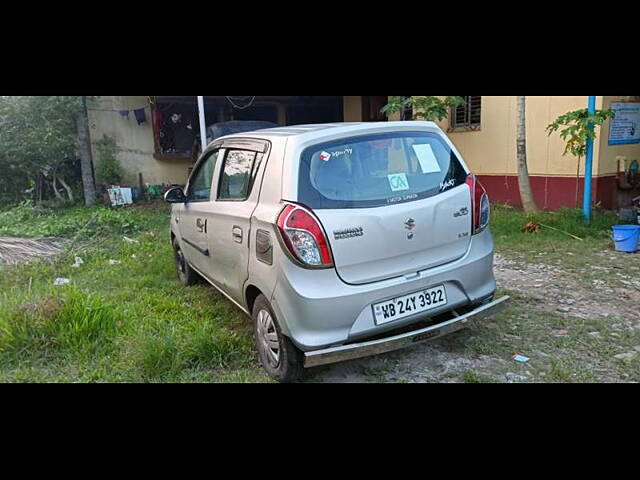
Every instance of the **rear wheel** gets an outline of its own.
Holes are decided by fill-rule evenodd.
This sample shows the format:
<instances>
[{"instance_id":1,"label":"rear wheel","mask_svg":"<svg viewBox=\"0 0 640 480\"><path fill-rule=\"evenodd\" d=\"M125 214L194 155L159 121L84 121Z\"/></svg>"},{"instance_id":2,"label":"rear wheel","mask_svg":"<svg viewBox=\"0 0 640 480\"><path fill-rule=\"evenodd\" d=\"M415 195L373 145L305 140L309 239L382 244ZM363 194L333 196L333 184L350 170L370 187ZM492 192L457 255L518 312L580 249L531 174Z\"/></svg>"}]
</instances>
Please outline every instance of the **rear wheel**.
<instances>
[{"instance_id":1,"label":"rear wheel","mask_svg":"<svg viewBox=\"0 0 640 480\"><path fill-rule=\"evenodd\" d=\"M198 274L190 267L178 242L177 238L174 238L173 243L174 256L176 263L178 274L180 280L184 285L189 286L193 285L198 282L199 278Z\"/></svg>"},{"instance_id":2,"label":"rear wheel","mask_svg":"<svg viewBox=\"0 0 640 480\"><path fill-rule=\"evenodd\" d=\"M253 318L255 342L263 368L271 377L283 383L294 382L301 376L303 369L303 355L287 337L283 335L275 315L268 301L264 295L259 295L255 301L252 314Z\"/></svg>"}]
</instances>

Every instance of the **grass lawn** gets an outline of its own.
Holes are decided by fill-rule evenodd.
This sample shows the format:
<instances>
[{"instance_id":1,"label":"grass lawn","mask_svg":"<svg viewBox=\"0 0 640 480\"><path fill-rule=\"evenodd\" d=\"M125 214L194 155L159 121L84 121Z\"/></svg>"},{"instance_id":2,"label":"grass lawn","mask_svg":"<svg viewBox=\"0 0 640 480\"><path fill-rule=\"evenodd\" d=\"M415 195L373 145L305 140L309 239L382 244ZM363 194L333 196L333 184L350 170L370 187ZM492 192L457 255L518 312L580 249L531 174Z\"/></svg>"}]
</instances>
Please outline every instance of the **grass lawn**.
<instances>
[{"instance_id":1,"label":"grass lawn","mask_svg":"<svg viewBox=\"0 0 640 480\"><path fill-rule=\"evenodd\" d=\"M26 206L0 212L0 236L55 236L69 239L68 252L51 260L42 260L10 267L0 266L0 382L270 382L259 366L252 342L250 320L207 284L186 288L178 282L169 241L169 207L161 203L116 210L103 208L37 209ZM559 270L546 287L556 302L566 290L592 293L591 301L612 302L622 301L606 292L637 288L629 279L640 278L640 255L614 254L608 232L617 217L598 212L591 227L584 226L577 210L541 214L531 219L512 207L494 206L491 223L498 253L524 272L518 281L500 283L500 290L514 296L511 308L494 319L441 342L452 354L478 358L509 359L512 353L525 353L534 358L530 364L521 366L496 362L490 369L470 368L455 374L455 382L494 382L508 371L519 374L527 371L533 381L617 381L640 380L638 357L619 362L611 357L640 345L639 330L614 328L630 319L605 317L598 314L575 316L573 312L557 312L536 296L536 289L521 283L539 264ZM522 233L520 228L532 219L544 225L539 233ZM53 286L57 277L70 278L70 285ZM604 282L606 289L601 292L594 291L594 282ZM85 262L78 268L71 267L77 255ZM553 332L566 328L568 334L556 337ZM550 227L565 231L583 239L578 240ZM377 378L385 379L384 371L376 371Z\"/></svg>"},{"instance_id":2,"label":"grass lawn","mask_svg":"<svg viewBox=\"0 0 640 480\"><path fill-rule=\"evenodd\" d=\"M244 382L269 381L260 368L253 347L249 320L235 307L210 287L201 284L187 289L177 281L169 239L168 219L169 208L163 204L115 210L98 207L36 212L31 208L22 208L0 214L0 235L27 236L48 235L78 237L77 246L53 262L41 261L4 268L0 277L0 381L63 382ZM59 277L71 279L70 285L54 286L54 280ZM78 268L71 267L77 254L85 262ZM93 218L93 222L77 236L78 232ZM136 241L132 244L124 240L125 236ZM110 260L121 262L112 266Z\"/></svg>"}]
</instances>

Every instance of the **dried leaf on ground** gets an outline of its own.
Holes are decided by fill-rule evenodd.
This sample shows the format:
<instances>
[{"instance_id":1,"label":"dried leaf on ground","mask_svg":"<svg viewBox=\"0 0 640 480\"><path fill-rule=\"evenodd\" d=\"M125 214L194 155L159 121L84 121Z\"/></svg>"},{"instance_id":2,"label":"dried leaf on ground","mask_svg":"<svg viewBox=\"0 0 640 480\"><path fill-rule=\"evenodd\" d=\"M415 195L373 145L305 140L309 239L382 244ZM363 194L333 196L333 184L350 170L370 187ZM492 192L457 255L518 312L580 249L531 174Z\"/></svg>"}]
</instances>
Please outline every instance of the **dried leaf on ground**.
<instances>
[{"instance_id":1,"label":"dried leaf on ground","mask_svg":"<svg viewBox=\"0 0 640 480\"><path fill-rule=\"evenodd\" d=\"M541 229L541 225L539 223L535 222L529 222L529 223L522 227L522 232L525 233L539 233Z\"/></svg>"}]
</instances>

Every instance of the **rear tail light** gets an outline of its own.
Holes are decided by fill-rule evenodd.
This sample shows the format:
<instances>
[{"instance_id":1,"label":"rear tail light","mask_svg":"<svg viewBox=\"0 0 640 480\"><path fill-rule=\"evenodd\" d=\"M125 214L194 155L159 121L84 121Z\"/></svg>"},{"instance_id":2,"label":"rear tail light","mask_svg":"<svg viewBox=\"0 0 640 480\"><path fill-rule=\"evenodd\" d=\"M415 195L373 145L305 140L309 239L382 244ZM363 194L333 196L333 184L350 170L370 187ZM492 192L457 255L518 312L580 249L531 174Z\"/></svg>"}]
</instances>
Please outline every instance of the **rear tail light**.
<instances>
[{"instance_id":1,"label":"rear tail light","mask_svg":"<svg viewBox=\"0 0 640 480\"><path fill-rule=\"evenodd\" d=\"M333 261L327 240L322 227L311 211L298 205L287 204L278 217L277 224L284 242L290 253L305 266L324 268L333 267Z\"/></svg>"},{"instance_id":2,"label":"rear tail light","mask_svg":"<svg viewBox=\"0 0 640 480\"><path fill-rule=\"evenodd\" d=\"M477 234L483 231L488 225L490 217L490 207L488 194L485 189L479 181L473 174L469 174L466 180L467 185L469 185L471 194L472 216L472 234Z\"/></svg>"}]
</instances>

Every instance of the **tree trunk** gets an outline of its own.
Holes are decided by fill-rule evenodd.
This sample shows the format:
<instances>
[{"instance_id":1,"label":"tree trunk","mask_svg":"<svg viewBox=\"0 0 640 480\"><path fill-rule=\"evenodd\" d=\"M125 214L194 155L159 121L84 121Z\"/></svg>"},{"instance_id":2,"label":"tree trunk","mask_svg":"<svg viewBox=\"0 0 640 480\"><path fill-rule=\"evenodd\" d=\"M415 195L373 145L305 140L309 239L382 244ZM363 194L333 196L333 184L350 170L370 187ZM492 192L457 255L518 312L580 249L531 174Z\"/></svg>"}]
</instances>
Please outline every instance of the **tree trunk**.
<instances>
[{"instance_id":1,"label":"tree trunk","mask_svg":"<svg viewBox=\"0 0 640 480\"><path fill-rule=\"evenodd\" d=\"M527 165L526 142L526 123L525 96L517 96L518 106L518 117L517 140L518 174L520 196L525 213L530 213L537 212L538 208L535 202L531 187Z\"/></svg>"},{"instance_id":2,"label":"tree trunk","mask_svg":"<svg viewBox=\"0 0 640 480\"><path fill-rule=\"evenodd\" d=\"M45 185L45 180L44 175L42 171L38 171L37 178L37 201L38 203L42 203Z\"/></svg>"},{"instance_id":3,"label":"tree trunk","mask_svg":"<svg viewBox=\"0 0 640 480\"><path fill-rule=\"evenodd\" d=\"M69 185L66 183L62 177L56 175L57 181L63 186L67 193L70 202L74 202L74 197L73 192Z\"/></svg>"},{"instance_id":4,"label":"tree trunk","mask_svg":"<svg viewBox=\"0 0 640 480\"><path fill-rule=\"evenodd\" d=\"M85 201L85 205L89 206L96 204L96 190L93 169L93 163L90 140L90 136L87 111L86 108L86 97L83 96L82 107L77 117L78 150L81 163L81 172Z\"/></svg>"},{"instance_id":5,"label":"tree trunk","mask_svg":"<svg viewBox=\"0 0 640 480\"><path fill-rule=\"evenodd\" d=\"M52 187L55 195L60 201L64 201L64 199L60 193L59 192L57 186L57 178L54 173L52 176Z\"/></svg>"}]
</instances>

